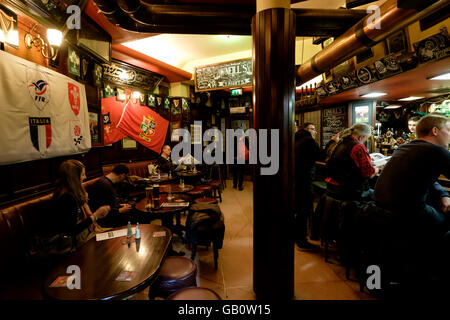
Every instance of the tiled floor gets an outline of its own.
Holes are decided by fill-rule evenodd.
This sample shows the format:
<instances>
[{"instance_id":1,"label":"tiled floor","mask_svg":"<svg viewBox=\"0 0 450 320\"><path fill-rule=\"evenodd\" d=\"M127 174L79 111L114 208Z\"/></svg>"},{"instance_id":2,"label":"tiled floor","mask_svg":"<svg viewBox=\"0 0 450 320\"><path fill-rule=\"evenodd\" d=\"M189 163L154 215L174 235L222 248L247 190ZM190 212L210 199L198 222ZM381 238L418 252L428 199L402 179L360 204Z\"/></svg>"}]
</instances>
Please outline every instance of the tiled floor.
<instances>
[{"instance_id":1,"label":"tiled floor","mask_svg":"<svg viewBox=\"0 0 450 320\"><path fill-rule=\"evenodd\" d=\"M243 192L233 188L231 181L227 181L227 187L222 195L223 202L219 204L225 217L226 230L223 247L219 252L219 264L217 271L214 267L212 248L199 247L195 261L198 267L198 286L210 288L217 292L223 299L236 300L251 300L256 299L252 286L253 268L253 187L251 182L245 180ZM295 299L322 300L348 300L371 299L373 298L359 291L359 283L345 280L345 269L337 264L325 263L322 252L302 252L295 248ZM189 257L191 251L175 237L174 249L185 251ZM133 299L146 299L146 290L138 295Z\"/></svg>"}]
</instances>

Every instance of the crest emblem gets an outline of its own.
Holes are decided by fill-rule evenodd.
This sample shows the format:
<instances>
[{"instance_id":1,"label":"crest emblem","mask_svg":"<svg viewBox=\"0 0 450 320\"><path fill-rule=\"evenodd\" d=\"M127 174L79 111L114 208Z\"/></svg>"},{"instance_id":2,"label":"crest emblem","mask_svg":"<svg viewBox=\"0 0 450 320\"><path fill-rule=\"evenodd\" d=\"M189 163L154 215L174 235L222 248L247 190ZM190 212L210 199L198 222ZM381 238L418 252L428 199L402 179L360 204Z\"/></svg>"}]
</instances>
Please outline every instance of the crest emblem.
<instances>
[{"instance_id":1,"label":"crest emblem","mask_svg":"<svg viewBox=\"0 0 450 320\"><path fill-rule=\"evenodd\" d=\"M51 119L48 117L29 117L29 127L31 140L33 145L35 149L41 153L43 153L50 147L52 139Z\"/></svg>"},{"instance_id":2,"label":"crest emblem","mask_svg":"<svg viewBox=\"0 0 450 320\"><path fill-rule=\"evenodd\" d=\"M75 121L70 121L70 128L71 134L73 141L75 147L76 147L81 144L84 138L83 137L82 133L81 124L79 120L73 120Z\"/></svg>"},{"instance_id":3,"label":"crest emblem","mask_svg":"<svg viewBox=\"0 0 450 320\"><path fill-rule=\"evenodd\" d=\"M164 107L166 110L170 110L170 100L169 98L165 98L164 101Z\"/></svg>"},{"instance_id":4,"label":"crest emblem","mask_svg":"<svg viewBox=\"0 0 450 320\"><path fill-rule=\"evenodd\" d=\"M149 94L148 97L148 106L153 107L155 107L155 96L151 94Z\"/></svg>"},{"instance_id":5,"label":"crest emblem","mask_svg":"<svg viewBox=\"0 0 450 320\"><path fill-rule=\"evenodd\" d=\"M140 104L142 105L146 105L146 95L144 94L140 94L139 99Z\"/></svg>"},{"instance_id":6,"label":"crest emblem","mask_svg":"<svg viewBox=\"0 0 450 320\"><path fill-rule=\"evenodd\" d=\"M162 103L162 98L161 97L157 97L157 104L159 107Z\"/></svg>"},{"instance_id":7,"label":"crest emblem","mask_svg":"<svg viewBox=\"0 0 450 320\"><path fill-rule=\"evenodd\" d=\"M31 70L33 71L27 71L28 90L35 106L38 110L43 111L46 106L50 100L50 87L48 81L43 73L38 72Z\"/></svg>"},{"instance_id":8,"label":"crest emblem","mask_svg":"<svg viewBox=\"0 0 450 320\"><path fill-rule=\"evenodd\" d=\"M107 112L109 113L103 114L103 119L104 125L106 125L111 124L110 113L111 112Z\"/></svg>"},{"instance_id":9,"label":"crest emblem","mask_svg":"<svg viewBox=\"0 0 450 320\"><path fill-rule=\"evenodd\" d=\"M143 120L140 126L141 131L139 135L142 139L148 142L151 140L151 135L152 137L155 133L156 123L153 117L152 117L148 115L147 116L143 116Z\"/></svg>"},{"instance_id":10,"label":"crest emblem","mask_svg":"<svg viewBox=\"0 0 450 320\"><path fill-rule=\"evenodd\" d=\"M78 116L80 109L80 92L79 87L71 83L68 83L68 95L71 108L75 115Z\"/></svg>"}]
</instances>

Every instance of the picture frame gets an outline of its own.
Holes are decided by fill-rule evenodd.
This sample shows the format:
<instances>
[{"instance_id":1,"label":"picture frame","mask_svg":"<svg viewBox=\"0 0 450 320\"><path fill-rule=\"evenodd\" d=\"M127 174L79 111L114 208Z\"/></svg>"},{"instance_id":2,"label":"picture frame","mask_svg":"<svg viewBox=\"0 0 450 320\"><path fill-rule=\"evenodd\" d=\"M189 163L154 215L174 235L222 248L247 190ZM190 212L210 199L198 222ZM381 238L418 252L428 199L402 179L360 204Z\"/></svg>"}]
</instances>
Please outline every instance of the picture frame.
<instances>
[{"instance_id":1,"label":"picture frame","mask_svg":"<svg viewBox=\"0 0 450 320\"><path fill-rule=\"evenodd\" d=\"M137 148L137 142L129 137L126 137L121 140L121 146L123 150L136 150Z\"/></svg>"},{"instance_id":2,"label":"picture frame","mask_svg":"<svg viewBox=\"0 0 450 320\"><path fill-rule=\"evenodd\" d=\"M88 110L89 120L89 125L91 137L91 143L92 147L102 147L103 145L103 138L102 131L103 133L102 121L100 121L101 117L100 113L89 108Z\"/></svg>"},{"instance_id":3,"label":"picture frame","mask_svg":"<svg viewBox=\"0 0 450 320\"><path fill-rule=\"evenodd\" d=\"M15 48L18 49L19 41L18 23L18 19L17 14L0 4L0 9L2 12L2 16L3 22L0 26L0 43L2 43ZM5 28L6 30L2 29Z\"/></svg>"},{"instance_id":4,"label":"picture frame","mask_svg":"<svg viewBox=\"0 0 450 320\"><path fill-rule=\"evenodd\" d=\"M106 32L102 29L91 19L86 15L83 14L81 20L82 26L87 26L77 30L76 39L77 45L100 60L105 63L110 64L112 59L112 37Z\"/></svg>"},{"instance_id":5,"label":"picture frame","mask_svg":"<svg viewBox=\"0 0 450 320\"><path fill-rule=\"evenodd\" d=\"M386 38L386 45L387 55L389 55L393 53L399 53L405 51L407 47L406 36L404 31L403 29Z\"/></svg>"},{"instance_id":6,"label":"picture frame","mask_svg":"<svg viewBox=\"0 0 450 320\"><path fill-rule=\"evenodd\" d=\"M356 64L360 64L364 61L374 56L372 48L368 48L368 49L362 52L356 56Z\"/></svg>"}]
</instances>

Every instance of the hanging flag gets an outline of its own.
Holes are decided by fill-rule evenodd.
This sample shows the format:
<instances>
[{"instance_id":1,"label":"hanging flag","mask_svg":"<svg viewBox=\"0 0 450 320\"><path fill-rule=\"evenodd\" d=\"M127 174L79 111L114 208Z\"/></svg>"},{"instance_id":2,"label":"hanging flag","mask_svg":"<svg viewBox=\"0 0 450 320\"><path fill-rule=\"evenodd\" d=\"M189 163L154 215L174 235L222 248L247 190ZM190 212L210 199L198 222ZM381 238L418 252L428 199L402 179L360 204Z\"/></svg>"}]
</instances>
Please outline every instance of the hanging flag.
<instances>
[{"instance_id":1,"label":"hanging flag","mask_svg":"<svg viewBox=\"0 0 450 320\"><path fill-rule=\"evenodd\" d=\"M117 127L125 134L146 147L158 153L160 153L166 137L169 122L148 107L142 106L138 103L133 103L129 101L123 111L123 115Z\"/></svg>"},{"instance_id":2,"label":"hanging flag","mask_svg":"<svg viewBox=\"0 0 450 320\"><path fill-rule=\"evenodd\" d=\"M115 96L110 97L101 99L101 104L103 120L104 128L104 144L106 145L122 140L126 135L121 131L117 129L117 124L118 124L124 110L126 103L116 100Z\"/></svg>"},{"instance_id":3,"label":"hanging flag","mask_svg":"<svg viewBox=\"0 0 450 320\"><path fill-rule=\"evenodd\" d=\"M91 142L87 101L84 85L68 77L49 69L0 50L0 94L2 98L0 102L0 141L0 165L68 155L86 152L91 148Z\"/></svg>"}]
</instances>

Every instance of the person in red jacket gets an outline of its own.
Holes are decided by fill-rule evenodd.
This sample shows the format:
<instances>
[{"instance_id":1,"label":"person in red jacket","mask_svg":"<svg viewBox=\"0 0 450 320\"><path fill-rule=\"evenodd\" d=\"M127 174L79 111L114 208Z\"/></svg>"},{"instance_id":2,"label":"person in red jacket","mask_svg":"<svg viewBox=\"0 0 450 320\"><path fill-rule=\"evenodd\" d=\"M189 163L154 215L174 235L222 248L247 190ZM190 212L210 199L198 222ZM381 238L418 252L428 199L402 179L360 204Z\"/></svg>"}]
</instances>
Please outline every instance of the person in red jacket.
<instances>
[{"instance_id":1,"label":"person in red jacket","mask_svg":"<svg viewBox=\"0 0 450 320\"><path fill-rule=\"evenodd\" d=\"M238 138L237 144L237 148L235 148L235 163L233 166L233 188L239 188L239 192L243 190L243 182L244 172L249 159L249 141L247 137L243 135ZM238 162L242 162L243 161L246 163L241 164Z\"/></svg>"}]
</instances>

